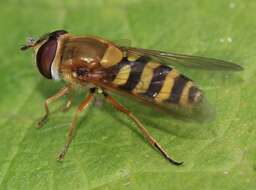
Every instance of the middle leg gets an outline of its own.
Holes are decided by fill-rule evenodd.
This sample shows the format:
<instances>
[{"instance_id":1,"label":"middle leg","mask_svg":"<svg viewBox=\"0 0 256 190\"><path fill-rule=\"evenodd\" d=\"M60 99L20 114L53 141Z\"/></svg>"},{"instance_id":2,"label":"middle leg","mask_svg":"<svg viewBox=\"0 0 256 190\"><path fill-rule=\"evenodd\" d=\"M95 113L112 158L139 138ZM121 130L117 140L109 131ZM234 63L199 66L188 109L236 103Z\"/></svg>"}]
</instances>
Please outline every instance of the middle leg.
<instances>
[{"instance_id":1,"label":"middle leg","mask_svg":"<svg viewBox=\"0 0 256 190\"><path fill-rule=\"evenodd\" d=\"M70 144L71 144L73 137L74 132L76 127L77 120L80 113L87 108L89 104L93 99L95 92L95 88L91 88L93 89L90 89L90 93L86 98L79 106L76 111L72 121L72 123L68 131L68 134L66 142L63 149L59 154L57 157L57 160L62 161L64 159L65 155L68 150Z\"/></svg>"}]
</instances>

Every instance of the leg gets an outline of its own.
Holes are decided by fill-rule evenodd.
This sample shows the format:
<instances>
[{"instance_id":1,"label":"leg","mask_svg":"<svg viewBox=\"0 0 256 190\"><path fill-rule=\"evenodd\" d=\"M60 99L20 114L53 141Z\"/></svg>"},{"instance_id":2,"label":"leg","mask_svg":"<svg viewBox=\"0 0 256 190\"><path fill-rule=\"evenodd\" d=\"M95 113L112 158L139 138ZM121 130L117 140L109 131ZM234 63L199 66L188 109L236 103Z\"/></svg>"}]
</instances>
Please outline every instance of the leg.
<instances>
[{"instance_id":1,"label":"leg","mask_svg":"<svg viewBox=\"0 0 256 190\"><path fill-rule=\"evenodd\" d=\"M133 115L133 113L128 110L105 92L103 93L107 100L118 110L124 113L131 119L135 122L137 126L140 130L149 143L158 150L159 150L162 155L168 160L172 163L176 165L180 165L184 162L178 162L171 158L167 153L161 146L150 134L140 121Z\"/></svg>"},{"instance_id":2,"label":"leg","mask_svg":"<svg viewBox=\"0 0 256 190\"><path fill-rule=\"evenodd\" d=\"M72 104L72 96L70 92L68 95L68 100L67 101L61 110L63 112L64 112L68 111Z\"/></svg>"},{"instance_id":3,"label":"leg","mask_svg":"<svg viewBox=\"0 0 256 190\"><path fill-rule=\"evenodd\" d=\"M70 87L68 86L66 86L59 91L53 96L49 97L45 102L44 104L45 108L45 112L46 112L44 116L40 120L38 123L37 127L40 128L41 128L47 119L49 115L49 104L56 101L57 100L61 97L62 97L68 93L69 93L70 89Z\"/></svg>"},{"instance_id":4,"label":"leg","mask_svg":"<svg viewBox=\"0 0 256 190\"><path fill-rule=\"evenodd\" d=\"M68 150L69 146L72 141L73 135L76 127L76 123L79 115L89 104L93 99L95 90L94 88L92 89L91 89L90 93L87 97L79 106L73 118L71 126L68 131L68 134L66 144L65 144L63 149L59 154L57 157L57 160L61 161L63 160L65 155Z\"/></svg>"}]
</instances>

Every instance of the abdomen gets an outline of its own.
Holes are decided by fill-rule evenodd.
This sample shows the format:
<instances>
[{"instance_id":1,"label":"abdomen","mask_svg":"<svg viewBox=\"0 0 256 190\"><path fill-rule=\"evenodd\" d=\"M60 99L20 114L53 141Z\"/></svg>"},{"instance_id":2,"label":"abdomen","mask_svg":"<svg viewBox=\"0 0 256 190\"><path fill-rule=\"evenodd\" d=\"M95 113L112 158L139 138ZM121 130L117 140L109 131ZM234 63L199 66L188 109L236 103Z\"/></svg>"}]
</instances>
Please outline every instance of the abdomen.
<instances>
[{"instance_id":1,"label":"abdomen","mask_svg":"<svg viewBox=\"0 0 256 190\"><path fill-rule=\"evenodd\" d=\"M200 102L202 98L202 93L194 84L192 80L180 73L175 69L155 61L151 60L151 58L146 56L142 56L140 57L124 57L122 61L108 69L107 73L110 73L109 78L113 87L121 91L123 91L136 96L142 99L158 104L171 104L183 106L192 106Z\"/></svg>"}]
</instances>

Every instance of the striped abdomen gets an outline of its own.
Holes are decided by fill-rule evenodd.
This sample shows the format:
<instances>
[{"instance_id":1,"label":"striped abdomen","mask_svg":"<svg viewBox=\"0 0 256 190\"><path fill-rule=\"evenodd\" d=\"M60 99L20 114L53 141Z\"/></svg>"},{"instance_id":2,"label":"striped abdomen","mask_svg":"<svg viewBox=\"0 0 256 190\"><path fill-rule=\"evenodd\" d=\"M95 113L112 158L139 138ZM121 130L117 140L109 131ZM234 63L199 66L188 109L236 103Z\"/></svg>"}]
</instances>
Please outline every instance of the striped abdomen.
<instances>
[{"instance_id":1,"label":"striped abdomen","mask_svg":"<svg viewBox=\"0 0 256 190\"><path fill-rule=\"evenodd\" d=\"M108 71L111 75L110 80L112 85L120 90L127 92L140 97L146 100L152 101L156 103L169 103L184 106L188 106L193 105L199 102L202 98L202 92L196 87L190 79L183 75L178 73L176 69L163 65L157 62L153 61L149 57L145 56L139 57L124 57L121 62L108 69Z\"/></svg>"}]
</instances>

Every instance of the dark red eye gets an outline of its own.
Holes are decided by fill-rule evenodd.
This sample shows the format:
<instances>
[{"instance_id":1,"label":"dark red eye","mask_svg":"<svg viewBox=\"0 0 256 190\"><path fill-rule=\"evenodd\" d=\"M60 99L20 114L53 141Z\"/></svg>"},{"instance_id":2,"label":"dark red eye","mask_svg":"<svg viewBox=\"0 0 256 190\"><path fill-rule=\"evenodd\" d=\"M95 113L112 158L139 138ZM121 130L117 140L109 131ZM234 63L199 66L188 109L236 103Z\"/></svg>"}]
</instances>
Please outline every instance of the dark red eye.
<instances>
[{"instance_id":1,"label":"dark red eye","mask_svg":"<svg viewBox=\"0 0 256 190\"><path fill-rule=\"evenodd\" d=\"M36 59L37 61L37 65L40 72L43 76L49 79L53 78L52 77L51 72L51 68L53 60L54 60L57 48L57 39L55 38L49 38L47 42L40 47L37 53Z\"/></svg>"}]
</instances>

